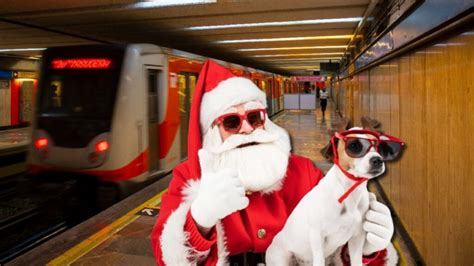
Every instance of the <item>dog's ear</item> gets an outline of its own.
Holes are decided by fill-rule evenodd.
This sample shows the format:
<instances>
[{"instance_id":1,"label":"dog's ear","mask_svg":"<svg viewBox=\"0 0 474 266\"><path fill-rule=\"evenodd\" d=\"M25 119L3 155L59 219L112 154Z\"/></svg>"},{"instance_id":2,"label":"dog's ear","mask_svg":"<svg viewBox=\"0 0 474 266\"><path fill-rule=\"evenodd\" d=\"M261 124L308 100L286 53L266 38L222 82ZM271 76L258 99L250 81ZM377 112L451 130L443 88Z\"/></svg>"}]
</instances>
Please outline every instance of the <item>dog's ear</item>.
<instances>
[{"instance_id":1,"label":"dog's ear","mask_svg":"<svg viewBox=\"0 0 474 266\"><path fill-rule=\"evenodd\" d=\"M381 130L382 124L378 120L370 118L371 117L366 116L362 116L361 119L362 128L367 129L381 133L383 133L382 128Z\"/></svg>"},{"instance_id":2,"label":"dog's ear","mask_svg":"<svg viewBox=\"0 0 474 266\"><path fill-rule=\"evenodd\" d=\"M330 141L326 146L321 149L320 151L323 157L328 161L333 161L334 155L332 145ZM336 146L337 144L337 139L336 141Z\"/></svg>"},{"instance_id":3,"label":"dog's ear","mask_svg":"<svg viewBox=\"0 0 474 266\"><path fill-rule=\"evenodd\" d=\"M331 129L328 130L328 132L331 137L333 136L335 132L341 132L346 130L352 127L350 119L346 117L344 117L338 121L331 124ZM329 161L332 161L334 156L333 149L331 142L330 141L327 145L320 150L321 154ZM337 145L338 141L338 139L335 140L335 145Z\"/></svg>"}]
</instances>

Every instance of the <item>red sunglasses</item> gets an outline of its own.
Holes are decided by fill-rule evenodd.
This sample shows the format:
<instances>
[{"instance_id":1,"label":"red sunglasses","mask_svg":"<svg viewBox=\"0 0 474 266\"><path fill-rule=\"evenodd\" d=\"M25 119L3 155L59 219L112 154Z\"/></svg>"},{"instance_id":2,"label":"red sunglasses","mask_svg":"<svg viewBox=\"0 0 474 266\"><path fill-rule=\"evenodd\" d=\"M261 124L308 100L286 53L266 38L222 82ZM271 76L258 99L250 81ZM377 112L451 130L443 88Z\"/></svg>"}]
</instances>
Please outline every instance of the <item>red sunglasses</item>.
<instances>
[{"instance_id":1,"label":"red sunglasses","mask_svg":"<svg viewBox=\"0 0 474 266\"><path fill-rule=\"evenodd\" d=\"M360 158L366 155L373 146L377 152L379 152L383 159L383 160L388 161L396 159L400 153L405 143L401 140L392 136L387 135L368 130L350 130L341 132L340 133L336 132L334 137L340 139L344 140L345 144L345 150L347 154L351 157L356 158ZM374 138L361 137L357 136L348 136L346 135L361 134L374 136Z\"/></svg>"},{"instance_id":2,"label":"red sunglasses","mask_svg":"<svg viewBox=\"0 0 474 266\"><path fill-rule=\"evenodd\" d=\"M247 110L244 114L234 113L228 113L218 117L214 122L213 125L217 125L221 124L227 132L232 133L238 133L242 126L243 121L246 120L250 126L254 129L263 125L264 125L265 121L266 113L266 109L253 109L251 110Z\"/></svg>"}]
</instances>

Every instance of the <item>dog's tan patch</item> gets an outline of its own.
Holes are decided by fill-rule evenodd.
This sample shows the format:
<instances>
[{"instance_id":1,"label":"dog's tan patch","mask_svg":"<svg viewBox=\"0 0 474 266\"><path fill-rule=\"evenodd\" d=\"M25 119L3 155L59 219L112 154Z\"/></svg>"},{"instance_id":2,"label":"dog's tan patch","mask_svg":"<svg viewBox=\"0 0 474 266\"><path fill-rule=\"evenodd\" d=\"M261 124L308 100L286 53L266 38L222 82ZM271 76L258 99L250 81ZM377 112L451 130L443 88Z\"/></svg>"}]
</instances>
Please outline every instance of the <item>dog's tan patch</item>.
<instances>
[{"instance_id":1,"label":"dog's tan patch","mask_svg":"<svg viewBox=\"0 0 474 266\"><path fill-rule=\"evenodd\" d=\"M347 155L347 154L345 151L345 141L341 140L339 140L337 150L339 158L339 164L344 170L348 171L354 163L354 158L351 157Z\"/></svg>"}]
</instances>

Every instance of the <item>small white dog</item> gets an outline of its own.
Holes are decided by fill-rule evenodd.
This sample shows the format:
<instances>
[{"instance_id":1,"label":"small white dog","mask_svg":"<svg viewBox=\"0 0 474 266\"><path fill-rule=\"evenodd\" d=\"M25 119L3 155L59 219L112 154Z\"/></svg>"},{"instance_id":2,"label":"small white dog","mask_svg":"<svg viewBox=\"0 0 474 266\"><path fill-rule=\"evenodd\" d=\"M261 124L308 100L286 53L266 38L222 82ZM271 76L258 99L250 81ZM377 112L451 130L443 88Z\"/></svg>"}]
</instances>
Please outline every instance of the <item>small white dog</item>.
<instances>
[{"instance_id":1,"label":"small white dog","mask_svg":"<svg viewBox=\"0 0 474 266\"><path fill-rule=\"evenodd\" d=\"M348 243L351 265L362 265L363 248L365 239L365 233L362 227L365 215L369 208L369 194L365 180L381 175L385 170L384 160L394 159L398 154L403 144L400 140L387 135L383 135L358 128L352 128L347 131L336 133L331 142L336 148L332 148L335 163L318 185L304 196L289 217L283 229L274 237L273 241L266 251L266 265L291 265L295 263L299 265L325 265L325 259L336 251L336 249Z\"/></svg>"}]
</instances>

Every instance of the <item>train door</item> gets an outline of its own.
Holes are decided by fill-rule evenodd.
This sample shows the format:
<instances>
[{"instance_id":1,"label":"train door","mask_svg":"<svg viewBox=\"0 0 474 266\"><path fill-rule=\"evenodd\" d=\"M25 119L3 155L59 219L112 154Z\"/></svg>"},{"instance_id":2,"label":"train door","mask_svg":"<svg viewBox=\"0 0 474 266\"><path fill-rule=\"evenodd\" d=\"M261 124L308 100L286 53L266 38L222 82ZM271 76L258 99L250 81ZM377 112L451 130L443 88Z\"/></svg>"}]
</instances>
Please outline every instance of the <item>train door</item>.
<instances>
[{"instance_id":1,"label":"train door","mask_svg":"<svg viewBox=\"0 0 474 266\"><path fill-rule=\"evenodd\" d=\"M180 121L180 125L181 153L181 160L187 156L188 143L187 139L189 122L190 108L195 87L197 79L197 73L182 72L178 74L178 89L179 99Z\"/></svg>"},{"instance_id":2,"label":"train door","mask_svg":"<svg viewBox=\"0 0 474 266\"><path fill-rule=\"evenodd\" d=\"M158 170L160 166L159 163L159 147L158 136L159 132L158 127L158 90L160 82L159 78L160 70L161 69L147 68L147 72L148 102L148 121L149 151L149 171L152 172Z\"/></svg>"}]
</instances>

